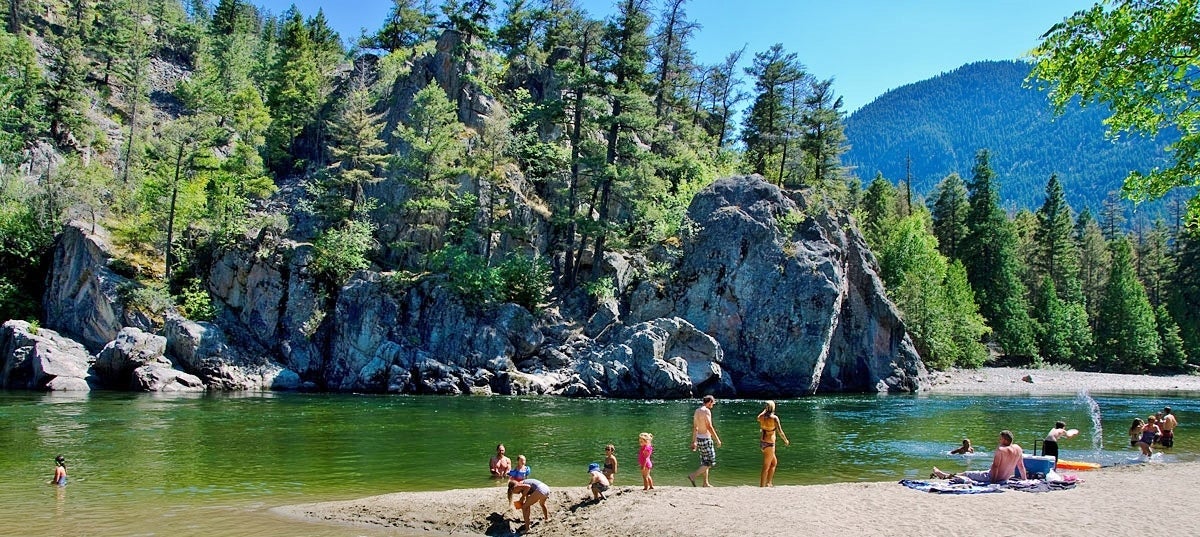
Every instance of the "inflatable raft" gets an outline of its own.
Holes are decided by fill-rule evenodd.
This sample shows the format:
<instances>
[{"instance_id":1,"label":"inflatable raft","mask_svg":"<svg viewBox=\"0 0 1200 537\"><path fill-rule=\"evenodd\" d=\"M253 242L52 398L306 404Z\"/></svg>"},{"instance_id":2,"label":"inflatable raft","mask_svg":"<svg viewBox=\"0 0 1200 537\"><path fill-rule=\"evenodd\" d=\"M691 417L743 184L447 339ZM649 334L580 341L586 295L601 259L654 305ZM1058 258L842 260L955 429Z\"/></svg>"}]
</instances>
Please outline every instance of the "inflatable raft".
<instances>
[{"instance_id":1,"label":"inflatable raft","mask_svg":"<svg viewBox=\"0 0 1200 537\"><path fill-rule=\"evenodd\" d=\"M1098 463L1078 461L1074 461L1059 459L1056 464L1057 469L1076 470L1090 470L1097 469L1102 466Z\"/></svg>"}]
</instances>

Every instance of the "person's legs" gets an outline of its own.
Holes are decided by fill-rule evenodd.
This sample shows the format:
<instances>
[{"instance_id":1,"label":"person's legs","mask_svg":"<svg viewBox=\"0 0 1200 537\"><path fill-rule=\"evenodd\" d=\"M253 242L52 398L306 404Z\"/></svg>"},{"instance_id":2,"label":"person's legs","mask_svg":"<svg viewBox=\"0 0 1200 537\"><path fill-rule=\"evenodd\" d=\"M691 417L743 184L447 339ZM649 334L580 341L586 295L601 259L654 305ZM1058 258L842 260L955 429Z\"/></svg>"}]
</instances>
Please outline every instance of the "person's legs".
<instances>
[{"instance_id":1,"label":"person's legs","mask_svg":"<svg viewBox=\"0 0 1200 537\"><path fill-rule=\"evenodd\" d=\"M531 507L528 501L523 503L522 509L523 523L519 531L528 531L530 528L530 513Z\"/></svg>"},{"instance_id":2,"label":"person's legs","mask_svg":"<svg viewBox=\"0 0 1200 537\"><path fill-rule=\"evenodd\" d=\"M699 453L701 461L701 467L687 477L694 483L696 477L703 476L703 487L710 487L709 478L709 471L715 464L715 449L712 440L702 438L697 440L697 450Z\"/></svg>"},{"instance_id":3,"label":"person's legs","mask_svg":"<svg viewBox=\"0 0 1200 537\"><path fill-rule=\"evenodd\" d=\"M763 458L762 469L760 475L760 487L766 487L767 485L769 472L773 455L770 451L770 448L762 448Z\"/></svg>"},{"instance_id":4,"label":"person's legs","mask_svg":"<svg viewBox=\"0 0 1200 537\"><path fill-rule=\"evenodd\" d=\"M771 458L769 467L767 475L766 487L773 487L773 477L777 468L778 460L775 454L775 448L770 448L771 454Z\"/></svg>"},{"instance_id":5,"label":"person's legs","mask_svg":"<svg viewBox=\"0 0 1200 537\"><path fill-rule=\"evenodd\" d=\"M1140 449L1142 454L1148 457L1152 455L1152 450L1150 445L1145 442L1139 441L1137 445Z\"/></svg>"}]
</instances>

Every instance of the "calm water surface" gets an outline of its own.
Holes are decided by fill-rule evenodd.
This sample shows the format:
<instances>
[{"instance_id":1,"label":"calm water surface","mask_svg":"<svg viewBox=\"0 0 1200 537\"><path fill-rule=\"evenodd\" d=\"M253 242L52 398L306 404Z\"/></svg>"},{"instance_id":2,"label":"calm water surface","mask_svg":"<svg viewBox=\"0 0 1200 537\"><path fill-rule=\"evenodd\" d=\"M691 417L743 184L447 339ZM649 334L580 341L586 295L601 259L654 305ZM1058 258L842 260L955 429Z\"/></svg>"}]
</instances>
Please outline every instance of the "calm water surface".
<instances>
[{"instance_id":1,"label":"calm water surface","mask_svg":"<svg viewBox=\"0 0 1200 537\"><path fill-rule=\"evenodd\" d=\"M615 443L621 467L617 485L641 485L636 466L636 434L647 430L655 435L655 482L660 485L683 485L698 461L689 449L691 413L698 401L644 401L288 394L176 396L112 393L72 395L0 391L0 535L243 536L305 535L320 536L397 535L381 530L315 525L276 517L268 509L279 505L360 497L391 492L476 487L502 487L485 476L487 460L497 442L505 442L510 457L525 453L536 477L557 488L582 493L587 462L602 460L604 443ZM1010 428L1027 450L1059 419L1082 431L1079 437L1062 443L1062 457L1116 464L1137 461L1125 435L1131 419L1171 405L1181 417L1176 447L1158 459L1164 462L1197 460L1200 447L1200 404L1194 396L1094 395L1101 427L1097 429L1086 397L922 396L824 396L777 402L791 447L780 446L777 485L877 481L926 476L932 464L952 470L986 467L990 454L961 458L945 454L967 437L989 452L1000 429ZM724 443L711 479L717 486L756 485L761 462L755 416L761 408L759 401L720 401L714 409L715 424ZM70 481L66 488L48 486L55 454L67 457Z\"/></svg>"}]
</instances>

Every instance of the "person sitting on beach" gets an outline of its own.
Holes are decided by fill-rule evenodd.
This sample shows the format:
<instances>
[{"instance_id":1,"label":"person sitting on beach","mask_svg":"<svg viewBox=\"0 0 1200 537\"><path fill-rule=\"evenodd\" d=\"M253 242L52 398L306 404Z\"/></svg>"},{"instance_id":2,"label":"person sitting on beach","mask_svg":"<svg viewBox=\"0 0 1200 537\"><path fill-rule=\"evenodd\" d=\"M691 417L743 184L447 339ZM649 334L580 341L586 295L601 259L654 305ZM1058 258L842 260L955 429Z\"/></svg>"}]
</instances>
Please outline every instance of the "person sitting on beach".
<instances>
[{"instance_id":1,"label":"person sitting on beach","mask_svg":"<svg viewBox=\"0 0 1200 537\"><path fill-rule=\"evenodd\" d=\"M1162 447L1167 448L1173 447L1174 435L1174 431L1178 424L1177 419L1169 406L1163 408L1163 417L1159 424L1161 431L1161 436L1160 443Z\"/></svg>"},{"instance_id":2,"label":"person sitting on beach","mask_svg":"<svg viewBox=\"0 0 1200 537\"><path fill-rule=\"evenodd\" d=\"M48 483L59 486L65 486L67 483L67 472L65 464L65 457L61 454L55 457L55 466L53 478Z\"/></svg>"},{"instance_id":3,"label":"person sitting on beach","mask_svg":"<svg viewBox=\"0 0 1200 537\"><path fill-rule=\"evenodd\" d=\"M506 450L503 444L496 445L496 455L491 458L489 462L490 471L492 476L498 478L506 476L511 468L511 460L505 454Z\"/></svg>"},{"instance_id":4,"label":"person sitting on beach","mask_svg":"<svg viewBox=\"0 0 1200 537\"><path fill-rule=\"evenodd\" d=\"M617 459L615 457L615 446L612 444L608 444L605 448L605 458L603 466L603 472L605 476L609 481L611 485L615 485L615 474L617 473L618 465Z\"/></svg>"},{"instance_id":5,"label":"person sitting on beach","mask_svg":"<svg viewBox=\"0 0 1200 537\"><path fill-rule=\"evenodd\" d=\"M610 483L607 477L601 472L599 463L591 463L588 467L588 472L590 475L590 481L588 487L592 494L594 500L604 499L605 497L603 493L609 489Z\"/></svg>"},{"instance_id":6,"label":"person sitting on beach","mask_svg":"<svg viewBox=\"0 0 1200 537\"><path fill-rule=\"evenodd\" d=\"M1160 430L1156 422L1156 417L1151 415L1141 429L1141 434L1136 444L1141 451L1142 455L1148 457L1153 455L1152 446L1156 437L1160 434Z\"/></svg>"},{"instance_id":7,"label":"person sitting on beach","mask_svg":"<svg viewBox=\"0 0 1200 537\"><path fill-rule=\"evenodd\" d=\"M1027 475L1023 459L1023 451L1021 447L1013 442L1012 432L1004 430L999 433L999 445L996 450L989 471L968 471L957 474L951 474L934 467L931 476L942 479L950 479L956 481L986 484L1007 482L1016 473L1022 480L1027 479Z\"/></svg>"},{"instance_id":8,"label":"person sitting on beach","mask_svg":"<svg viewBox=\"0 0 1200 537\"><path fill-rule=\"evenodd\" d=\"M1052 429L1048 433L1043 442L1043 456L1054 456L1056 464L1058 460L1059 451L1058 440L1064 437L1071 438L1077 435L1079 431L1076 429L1067 430L1064 421L1057 421Z\"/></svg>"},{"instance_id":9,"label":"person sitting on beach","mask_svg":"<svg viewBox=\"0 0 1200 537\"><path fill-rule=\"evenodd\" d=\"M508 491L510 498L513 493L521 494L520 499L513 505L522 511L523 519L523 524L518 532L527 532L530 527L530 511L533 504L539 504L543 512L544 520L548 521L549 515L546 503L551 490L546 484L536 479L528 478L520 482L510 481Z\"/></svg>"},{"instance_id":10,"label":"person sitting on beach","mask_svg":"<svg viewBox=\"0 0 1200 537\"><path fill-rule=\"evenodd\" d=\"M953 455L974 453L974 449L969 438L964 438L961 446L949 452Z\"/></svg>"}]
</instances>

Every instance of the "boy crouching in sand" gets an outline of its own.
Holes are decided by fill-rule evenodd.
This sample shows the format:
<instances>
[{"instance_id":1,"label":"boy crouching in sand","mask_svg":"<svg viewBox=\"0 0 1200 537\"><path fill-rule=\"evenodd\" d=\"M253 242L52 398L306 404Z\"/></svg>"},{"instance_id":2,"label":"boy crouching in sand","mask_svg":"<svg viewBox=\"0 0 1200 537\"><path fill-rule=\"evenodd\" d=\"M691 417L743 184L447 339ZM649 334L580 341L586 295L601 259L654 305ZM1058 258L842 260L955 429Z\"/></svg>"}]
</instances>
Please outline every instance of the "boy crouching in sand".
<instances>
[{"instance_id":1,"label":"boy crouching in sand","mask_svg":"<svg viewBox=\"0 0 1200 537\"><path fill-rule=\"evenodd\" d=\"M610 488L610 483L606 476L600 470L600 465L597 463L591 463L588 468L590 476L590 481L588 487L592 494L593 500L598 500L606 498L603 493Z\"/></svg>"}]
</instances>

